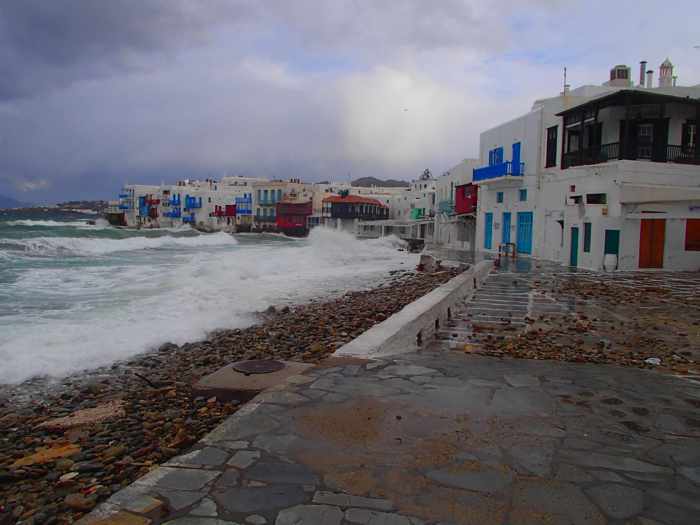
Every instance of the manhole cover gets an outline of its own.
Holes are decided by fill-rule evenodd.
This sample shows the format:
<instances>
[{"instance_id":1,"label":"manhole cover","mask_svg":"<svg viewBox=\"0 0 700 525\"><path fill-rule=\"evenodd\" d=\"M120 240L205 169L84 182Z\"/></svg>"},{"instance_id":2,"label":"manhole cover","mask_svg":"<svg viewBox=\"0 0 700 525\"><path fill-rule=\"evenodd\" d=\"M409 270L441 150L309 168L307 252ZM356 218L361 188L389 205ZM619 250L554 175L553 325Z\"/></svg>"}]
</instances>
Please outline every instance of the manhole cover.
<instances>
[{"instance_id":1,"label":"manhole cover","mask_svg":"<svg viewBox=\"0 0 700 525\"><path fill-rule=\"evenodd\" d=\"M232 365L233 369L246 375L272 373L283 369L285 366L283 362L272 360L266 360L261 359L257 360L253 360L238 362Z\"/></svg>"}]
</instances>

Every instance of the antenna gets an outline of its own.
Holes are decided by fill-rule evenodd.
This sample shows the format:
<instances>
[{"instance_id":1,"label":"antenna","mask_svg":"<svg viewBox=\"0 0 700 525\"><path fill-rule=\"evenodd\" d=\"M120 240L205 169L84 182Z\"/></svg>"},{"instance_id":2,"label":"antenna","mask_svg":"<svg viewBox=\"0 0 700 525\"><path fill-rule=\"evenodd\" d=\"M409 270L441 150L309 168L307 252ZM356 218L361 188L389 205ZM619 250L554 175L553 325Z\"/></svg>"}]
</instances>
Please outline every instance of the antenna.
<instances>
[{"instance_id":1,"label":"antenna","mask_svg":"<svg viewBox=\"0 0 700 525\"><path fill-rule=\"evenodd\" d=\"M563 71L563 89L564 93L566 91L567 81L567 68L568 67L564 66Z\"/></svg>"},{"instance_id":2,"label":"antenna","mask_svg":"<svg viewBox=\"0 0 700 525\"><path fill-rule=\"evenodd\" d=\"M568 94L570 86L567 82L567 68L568 67L564 66L563 71L563 90L561 94L564 95L564 96Z\"/></svg>"}]
</instances>

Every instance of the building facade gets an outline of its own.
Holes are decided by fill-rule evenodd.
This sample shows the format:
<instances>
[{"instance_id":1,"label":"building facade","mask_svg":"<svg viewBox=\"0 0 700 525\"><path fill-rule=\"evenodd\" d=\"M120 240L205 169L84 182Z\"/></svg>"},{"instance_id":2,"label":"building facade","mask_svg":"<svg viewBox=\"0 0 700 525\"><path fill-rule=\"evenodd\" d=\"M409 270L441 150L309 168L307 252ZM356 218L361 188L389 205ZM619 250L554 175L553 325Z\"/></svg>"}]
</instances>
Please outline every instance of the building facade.
<instances>
[{"instance_id":1,"label":"building facade","mask_svg":"<svg viewBox=\"0 0 700 525\"><path fill-rule=\"evenodd\" d=\"M437 204L434 217L434 234L432 242L443 247L454 248L471 251L475 250L477 188L472 184L473 170L480 165L479 159L465 159L436 179L436 196Z\"/></svg>"},{"instance_id":2,"label":"building facade","mask_svg":"<svg viewBox=\"0 0 700 525\"><path fill-rule=\"evenodd\" d=\"M695 247L700 216L700 153L697 146L697 126L700 119L700 86L682 87L668 82L670 60L661 65L666 68L659 86L653 87L651 78L640 73L640 86L632 87L623 66L613 68L610 81L603 86L584 86L575 90L566 89L557 97L537 101L530 113L480 134L481 166L473 171L474 184L479 186L477 225L477 247L493 254L503 245L513 245L519 254L540 257L576 267L598 270L662 268L697 270L700 266L700 255Z\"/></svg>"}]
</instances>

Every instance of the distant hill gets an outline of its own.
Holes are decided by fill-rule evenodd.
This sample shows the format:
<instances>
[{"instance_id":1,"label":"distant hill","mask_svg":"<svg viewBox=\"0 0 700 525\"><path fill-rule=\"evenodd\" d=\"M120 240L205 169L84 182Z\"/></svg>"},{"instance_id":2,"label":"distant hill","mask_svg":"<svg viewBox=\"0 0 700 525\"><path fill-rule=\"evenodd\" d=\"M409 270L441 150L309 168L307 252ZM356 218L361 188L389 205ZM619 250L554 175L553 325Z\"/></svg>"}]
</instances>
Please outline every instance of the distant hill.
<instances>
[{"instance_id":1,"label":"distant hill","mask_svg":"<svg viewBox=\"0 0 700 525\"><path fill-rule=\"evenodd\" d=\"M385 181L378 179L374 177L362 177L351 182L352 187L370 187L374 186L389 187L409 187L410 183L406 181L395 180L391 179Z\"/></svg>"},{"instance_id":2,"label":"distant hill","mask_svg":"<svg viewBox=\"0 0 700 525\"><path fill-rule=\"evenodd\" d=\"M28 205L26 204L6 196L0 195L0 209L15 208L20 208Z\"/></svg>"}]
</instances>

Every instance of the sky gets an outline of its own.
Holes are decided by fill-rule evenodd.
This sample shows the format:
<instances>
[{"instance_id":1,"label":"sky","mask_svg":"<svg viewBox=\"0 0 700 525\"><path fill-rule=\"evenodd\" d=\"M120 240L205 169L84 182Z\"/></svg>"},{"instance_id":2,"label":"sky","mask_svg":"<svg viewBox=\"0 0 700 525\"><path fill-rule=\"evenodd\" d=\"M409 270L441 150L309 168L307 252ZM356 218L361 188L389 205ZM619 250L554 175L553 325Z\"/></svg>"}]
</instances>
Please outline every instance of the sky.
<instances>
[{"instance_id":1,"label":"sky","mask_svg":"<svg viewBox=\"0 0 700 525\"><path fill-rule=\"evenodd\" d=\"M0 193L27 202L53 202L71 199L113 198L122 184L172 182L180 178L202 178L234 175L340 181L366 176L412 180L427 168L439 175L465 158L478 157L479 132L527 112L535 99L558 95L565 65L571 86L604 83L613 64L630 64L635 80L639 61L646 58L654 70L668 56L676 66L680 86L700 84L700 11L695 0L656 1L600 0L265 0L3 0L0 4Z\"/></svg>"}]
</instances>

